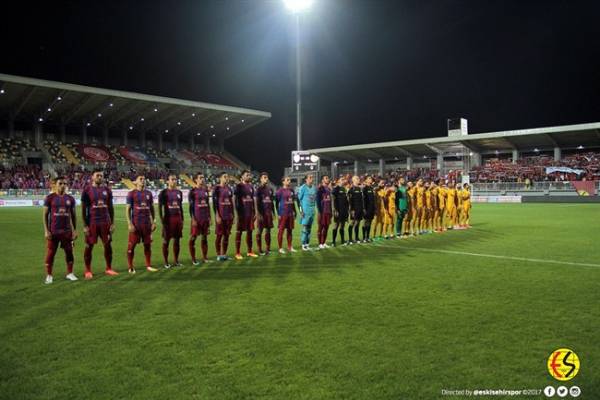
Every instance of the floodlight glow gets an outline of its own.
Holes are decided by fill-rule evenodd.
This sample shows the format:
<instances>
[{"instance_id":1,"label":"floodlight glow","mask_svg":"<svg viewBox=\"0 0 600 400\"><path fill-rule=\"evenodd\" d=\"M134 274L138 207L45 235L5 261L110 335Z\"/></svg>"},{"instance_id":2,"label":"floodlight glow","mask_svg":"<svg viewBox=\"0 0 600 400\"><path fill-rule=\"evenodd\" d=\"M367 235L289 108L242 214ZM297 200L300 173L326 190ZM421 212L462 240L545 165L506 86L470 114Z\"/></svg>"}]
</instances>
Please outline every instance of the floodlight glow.
<instances>
[{"instance_id":1,"label":"floodlight glow","mask_svg":"<svg viewBox=\"0 0 600 400\"><path fill-rule=\"evenodd\" d=\"M133 126L129 126L129 130L133 130Z\"/></svg>"},{"instance_id":2,"label":"floodlight glow","mask_svg":"<svg viewBox=\"0 0 600 400\"><path fill-rule=\"evenodd\" d=\"M62 99L61 95L60 97L59 95L57 98L58 101L61 101Z\"/></svg>"},{"instance_id":3,"label":"floodlight glow","mask_svg":"<svg viewBox=\"0 0 600 400\"><path fill-rule=\"evenodd\" d=\"M0 89L0 94L4 94L5 93L4 89Z\"/></svg>"},{"instance_id":4,"label":"floodlight glow","mask_svg":"<svg viewBox=\"0 0 600 400\"><path fill-rule=\"evenodd\" d=\"M211 125L210 128L213 129L214 129L214 125Z\"/></svg>"},{"instance_id":5,"label":"floodlight glow","mask_svg":"<svg viewBox=\"0 0 600 400\"><path fill-rule=\"evenodd\" d=\"M88 126L91 126L91 124L92 123L88 122L87 121L86 126L90 127Z\"/></svg>"},{"instance_id":6,"label":"floodlight glow","mask_svg":"<svg viewBox=\"0 0 600 400\"><path fill-rule=\"evenodd\" d=\"M212 137L216 137L216 134L213 134Z\"/></svg>"},{"instance_id":7,"label":"floodlight glow","mask_svg":"<svg viewBox=\"0 0 600 400\"><path fill-rule=\"evenodd\" d=\"M195 117L197 115L194 113L192 113L192 117Z\"/></svg>"},{"instance_id":8,"label":"floodlight glow","mask_svg":"<svg viewBox=\"0 0 600 400\"><path fill-rule=\"evenodd\" d=\"M110 102L109 107L113 107L113 103L111 103Z\"/></svg>"},{"instance_id":9,"label":"floodlight glow","mask_svg":"<svg viewBox=\"0 0 600 400\"><path fill-rule=\"evenodd\" d=\"M313 3L313 0L283 0L284 3L287 8L293 13L299 13L305 11L311 7Z\"/></svg>"},{"instance_id":10,"label":"floodlight glow","mask_svg":"<svg viewBox=\"0 0 600 400\"><path fill-rule=\"evenodd\" d=\"M103 114L99 113L96 115L100 118L103 116L101 115Z\"/></svg>"},{"instance_id":11,"label":"floodlight glow","mask_svg":"<svg viewBox=\"0 0 600 400\"><path fill-rule=\"evenodd\" d=\"M50 112L53 110L50 108L48 108L47 111Z\"/></svg>"},{"instance_id":12,"label":"floodlight glow","mask_svg":"<svg viewBox=\"0 0 600 400\"><path fill-rule=\"evenodd\" d=\"M142 121L143 123L144 119L143 117L139 119L141 120L139 121Z\"/></svg>"},{"instance_id":13,"label":"floodlight glow","mask_svg":"<svg viewBox=\"0 0 600 400\"><path fill-rule=\"evenodd\" d=\"M166 128L164 132L167 133L170 131L167 129Z\"/></svg>"},{"instance_id":14,"label":"floodlight glow","mask_svg":"<svg viewBox=\"0 0 600 400\"><path fill-rule=\"evenodd\" d=\"M154 108L154 112L158 112L158 109L156 108Z\"/></svg>"},{"instance_id":15,"label":"floodlight glow","mask_svg":"<svg viewBox=\"0 0 600 400\"><path fill-rule=\"evenodd\" d=\"M576 148L579 149L584 149L584 146L582 145L580 145Z\"/></svg>"},{"instance_id":16,"label":"floodlight glow","mask_svg":"<svg viewBox=\"0 0 600 400\"><path fill-rule=\"evenodd\" d=\"M230 127L226 127L226 130L230 130Z\"/></svg>"},{"instance_id":17,"label":"floodlight glow","mask_svg":"<svg viewBox=\"0 0 600 400\"><path fill-rule=\"evenodd\" d=\"M38 118L39 123L40 122L43 122L43 118L39 117L41 118Z\"/></svg>"}]
</instances>

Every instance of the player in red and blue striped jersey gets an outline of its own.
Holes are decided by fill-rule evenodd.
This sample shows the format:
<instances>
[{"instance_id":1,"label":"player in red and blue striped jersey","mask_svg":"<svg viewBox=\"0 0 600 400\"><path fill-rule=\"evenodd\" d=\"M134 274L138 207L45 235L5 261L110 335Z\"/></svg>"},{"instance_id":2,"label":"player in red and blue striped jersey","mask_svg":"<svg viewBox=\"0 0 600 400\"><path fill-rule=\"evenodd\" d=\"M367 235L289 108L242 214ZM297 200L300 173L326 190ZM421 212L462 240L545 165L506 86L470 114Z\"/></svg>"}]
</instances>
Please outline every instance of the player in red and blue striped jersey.
<instances>
[{"instance_id":1,"label":"player in red and blue striped jersey","mask_svg":"<svg viewBox=\"0 0 600 400\"><path fill-rule=\"evenodd\" d=\"M53 265L55 256L59 245L63 248L66 257L67 269L66 279L76 282L77 278L73 272L73 265L74 261L73 250L73 241L77 238L75 208L76 203L74 198L66 193L66 180L62 177L56 177L52 182L54 191L47 196L44 201L43 216L43 222L45 234L45 238L47 242L47 251L45 261L45 266L47 275L45 283L50 285L53 281Z\"/></svg>"},{"instance_id":2,"label":"player in red and blue striped jersey","mask_svg":"<svg viewBox=\"0 0 600 400\"><path fill-rule=\"evenodd\" d=\"M237 229L235 242L236 246L236 251L235 258L239 260L243 259L240 249L242 233L246 231L247 257L259 257L253 252L252 245L252 234L254 227L254 221L256 214L254 199L255 190L251 183L252 175L247 169L241 172L241 182L236 185L235 193L235 197L237 216Z\"/></svg>"},{"instance_id":3,"label":"player in red and blue striped jersey","mask_svg":"<svg viewBox=\"0 0 600 400\"><path fill-rule=\"evenodd\" d=\"M152 232L156 229L155 218L155 213L152 193L145 189L145 177L142 175L138 175L134 183L136 188L127 194L126 216L129 232L127 253L128 269L129 273L132 274L136 273L133 263L135 246L141 241L143 243L146 267L147 271L152 272L158 271L151 266L151 254Z\"/></svg>"},{"instance_id":4,"label":"player in red and blue striped jersey","mask_svg":"<svg viewBox=\"0 0 600 400\"><path fill-rule=\"evenodd\" d=\"M105 275L118 275L118 273L112 269L112 234L115 228L114 221L114 216L113 197L110 188L104 184L104 176L103 171L96 170L92 172L91 180L91 184L83 190L81 198L81 204L83 224L86 245L84 251L85 274L84 275L85 279L92 279L93 275L91 269L93 247L97 242L100 236L104 247L105 269Z\"/></svg>"},{"instance_id":5,"label":"player in red and blue striped jersey","mask_svg":"<svg viewBox=\"0 0 600 400\"><path fill-rule=\"evenodd\" d=\"M179 263L180 241L182 235L184 219L182 203L183 199L183 194L177 187L177 176L171 173L167 180L167 187L160 192L158 197L159 211L159 216L162 223L162 235L163 239L162 250L164 261L164 267L168 269L172 266L168 263L169 244L172 238L173 242L174 266L180 266L183 264Z\"/></svg>"},{"instance_id":6,"label":"player in red and blue striped jersey","mask_svg":"<svg viewBox=\"0 0 600 400\"><path fill-rule=\"evenodd\" d=\"M332 208L331 193L330 180L329 176L325 175L322 178L321 184L318 188L316 198L316 203L318 211L318 232L319 248L322 249L330 247L326 244L326 240L329 226L331 224L332 214Z\"/></svg>"},{"instance_id":7,"label":"player in red and blue striped jersey","mask_svg":"<svg viewBox=\"0 0 600 400\"><path fill-rule=\"evenodd\" d=\"M262 255L266 255L270 253L271 239L271 230L273 227L273 217L275 213L274 202L274 194L273 190L269 185L269 178L268 173L262 172L260 175L260 184L256 190L254 199L257 212L257 228L256 239L259 253ZM262 234L264 230L266 248L263 253L262 240Z\"/></svg>"},{"instance_id":8,"label":"player in red and blue striped jersey","mask_svg":"<svg viewBox=\"0 0 600 400\"><path fill-rule=\"evenodd\" d=\"M191 216L191 233L189 243L189 249L192 259L193 265L199 265L196 256L195 241L198 236L202 236L201 240L202 260L205 263L210 262L207 257L208 251L208 238L211 219L209 198L210 194L205 182L205 178L202 173L198 173L195 178L196 187L191 190L188 195L190 218Z\"/></svg>"},{"instance_id":9,"label":"player in red and blue striped jersey","mask_svg":"<svg viewBox=\"0 0 600 400\"><path fill-rule=\"evenodd\" d=\"M216 243L217 261L225 261L229 259L226 255L229 239L234 218L234 204L233 193L228 184L228 173L222 172L219 176L219 184L213 188L213 206L215 214L216 226Z\"/></svg>"},{"instance_id":10,"label":"player in red and blue striped jersey","mask_svg":"<svg viewBox=\"0 0 600 400\"><path fill-rule=\"evenodd\" d=\"M292 246L292 235L294 227L294 221L296 217L295 194L293 190L290 186L291 180L289 176L285 176L282 180L283 187L279 188L276 193L276 207L279 218L278 225L278 239L279 253L283 254L287 253L282 246L283 232L285 229L287 236L287 247L289 252L297 252Z\"/></svg>"}]
</instances>

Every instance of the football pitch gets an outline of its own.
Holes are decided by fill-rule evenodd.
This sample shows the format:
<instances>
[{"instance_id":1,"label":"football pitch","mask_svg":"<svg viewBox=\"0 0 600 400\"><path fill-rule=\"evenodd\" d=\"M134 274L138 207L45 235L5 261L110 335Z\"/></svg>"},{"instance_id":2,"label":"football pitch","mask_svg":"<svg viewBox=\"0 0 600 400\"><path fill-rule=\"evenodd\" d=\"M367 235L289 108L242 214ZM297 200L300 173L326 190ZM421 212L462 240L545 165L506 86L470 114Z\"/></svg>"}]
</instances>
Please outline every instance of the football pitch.
<instances>
[{"instance_id":1,"label":"football pitch","mask_svg":"<svg viewBox=\"0 0 600 400\"><path fill-rule=\"evenodd\" d=\"M75 246L75 272L80 282L64 281L64 254L60 250L55 261L55 284L44 285L44 245L41 209L0 209L0 362L1 370L0 399L181 399L294 398L419 399L442 398L442 390L479 389L536 389L563 384L550 376L546 363L551 352L562 347L574 350L582 361L578 375L564 386L579 385L584 399L600 396L600 206L563 204L474 204L471 229L304 253L278 255L192 267L187 248L189 221L185 225L182 246L183 268L149 273L144 270L142 246L136 247L136 276L126 274L126 227L123 207L116 208L117 228L114 237L114 268L122 274L116 277L103 277L102 245L94 249L94 280L83 281L83 244L80 237ZM162 266L160 227L153 242L153 266ZM293 243L299 249L300 230L297 226ZM232 233L228 254L233 255L234 237ZM214 260L214 244L211 237L209 254Z\"/></svg>"}]
</instances>

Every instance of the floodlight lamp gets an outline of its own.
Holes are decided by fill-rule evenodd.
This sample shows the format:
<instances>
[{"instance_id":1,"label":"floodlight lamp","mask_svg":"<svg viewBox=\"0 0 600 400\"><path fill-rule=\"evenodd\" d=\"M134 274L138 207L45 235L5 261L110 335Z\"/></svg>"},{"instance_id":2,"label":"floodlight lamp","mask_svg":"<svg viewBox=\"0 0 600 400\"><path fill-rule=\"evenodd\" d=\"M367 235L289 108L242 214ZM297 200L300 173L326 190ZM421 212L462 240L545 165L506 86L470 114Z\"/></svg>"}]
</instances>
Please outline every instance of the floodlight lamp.
<instances>
[{"instance_id":1,"label":"floodlight lamp","mask_svg":"<svg viewBox=\"0 0 600 400\"><path fill-rule=\"evenodd\" d=\"M313 2L313 0L283 0L284 3L287 9L293 13L300 13L306 11L312 6Z\"/></svg>"}]
</instances>

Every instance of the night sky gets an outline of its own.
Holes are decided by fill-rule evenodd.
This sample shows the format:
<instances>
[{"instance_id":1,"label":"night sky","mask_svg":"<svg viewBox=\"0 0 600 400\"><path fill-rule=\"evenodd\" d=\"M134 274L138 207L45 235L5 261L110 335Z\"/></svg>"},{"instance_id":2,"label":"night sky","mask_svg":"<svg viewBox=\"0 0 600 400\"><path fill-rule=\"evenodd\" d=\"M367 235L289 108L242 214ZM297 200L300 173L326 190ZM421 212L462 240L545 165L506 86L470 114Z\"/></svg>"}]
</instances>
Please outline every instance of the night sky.
<instances>
[{"instance_id":1,"label":"night sky","mask_svg":"<svg viewBox=\"0 0 600 400\"><path fill-rule=\"evenodd\" d=\"M493 1L489 0L451 1L315 0L315 7L303 17L304 87L304 148L309 148L446 135L446 117L467 117L471 133L600 121L600 1ZM0 35L1 50L0 69L3 73L272 111L273 118L227 141L225 146L255 169L271 171L278 175L289 162L291 150L295 147L295 93L293 20L281 2L252 0L182 1L157 2L143 1L47 2L43 5L23 2L17 7L4 5Z\"/></svg>"}]
</instances>

